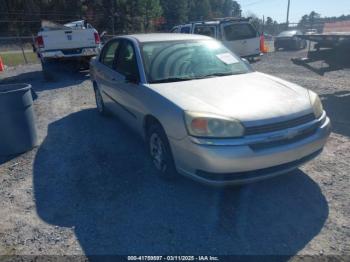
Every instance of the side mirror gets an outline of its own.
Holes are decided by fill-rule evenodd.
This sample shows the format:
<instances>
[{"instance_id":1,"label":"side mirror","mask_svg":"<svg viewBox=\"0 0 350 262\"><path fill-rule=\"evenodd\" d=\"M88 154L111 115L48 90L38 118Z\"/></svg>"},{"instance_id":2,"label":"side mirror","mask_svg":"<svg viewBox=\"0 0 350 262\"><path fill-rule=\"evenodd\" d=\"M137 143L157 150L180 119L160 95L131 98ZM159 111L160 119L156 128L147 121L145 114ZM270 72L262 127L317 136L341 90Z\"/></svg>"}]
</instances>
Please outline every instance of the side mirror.
<instances>
[{"instance_id":1,"label":"side mirror","mask_svg":"<svg viewBox=\"0 0 350 262\"><path fill-rule=\"evenodd\" d=\"M249 61L245 58L241 58L241 59L250 70L254 71L254 70Z\"/></svg>"}]
</instances>

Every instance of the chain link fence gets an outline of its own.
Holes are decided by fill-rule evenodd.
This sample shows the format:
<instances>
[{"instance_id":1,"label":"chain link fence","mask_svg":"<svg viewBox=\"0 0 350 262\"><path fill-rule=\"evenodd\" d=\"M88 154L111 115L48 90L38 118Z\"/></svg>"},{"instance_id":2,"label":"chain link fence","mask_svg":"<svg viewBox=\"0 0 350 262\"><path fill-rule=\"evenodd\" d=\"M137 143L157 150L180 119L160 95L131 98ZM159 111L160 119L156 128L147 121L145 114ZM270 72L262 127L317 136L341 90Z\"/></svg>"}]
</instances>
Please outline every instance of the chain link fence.
<instances>
[{"instance_id":1,"label":"chain link fence","mask_svg":"<svg viewBox=\"0 0 350 262\"><path fill-rule=\"evenodd\" d=\"M15 66L21 64L25 64L36 63L39 61L36 53L35 53L33 48L35 40L35 36L15 36L13 37L0 37L0 56L2 59L5 66Z\"/></svg>"}]
</instances>

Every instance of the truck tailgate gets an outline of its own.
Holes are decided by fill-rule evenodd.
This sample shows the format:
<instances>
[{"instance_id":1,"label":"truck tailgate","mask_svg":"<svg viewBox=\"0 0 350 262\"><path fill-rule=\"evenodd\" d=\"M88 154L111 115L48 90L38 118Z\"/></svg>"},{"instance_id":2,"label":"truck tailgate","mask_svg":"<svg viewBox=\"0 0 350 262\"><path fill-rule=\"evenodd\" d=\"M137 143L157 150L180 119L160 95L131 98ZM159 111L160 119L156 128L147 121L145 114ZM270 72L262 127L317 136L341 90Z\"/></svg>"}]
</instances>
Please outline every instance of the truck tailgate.
<instances>
[{"instance_id":1,"label":"truck tailgate","mask_svg":"<svg viewBox=\"0 0 350 262\"><path fill-rule=\"evenodd\" d=\"M66 29L68 30L61 30L47 31L41 32L44 42L44 51L55 50L72 49L76 48L89 47L96 47L97 45L95 39L94 33L97 32L93 29L88 29L78 30L76 29L72 30Z\"/></svg>"}]
</instances>

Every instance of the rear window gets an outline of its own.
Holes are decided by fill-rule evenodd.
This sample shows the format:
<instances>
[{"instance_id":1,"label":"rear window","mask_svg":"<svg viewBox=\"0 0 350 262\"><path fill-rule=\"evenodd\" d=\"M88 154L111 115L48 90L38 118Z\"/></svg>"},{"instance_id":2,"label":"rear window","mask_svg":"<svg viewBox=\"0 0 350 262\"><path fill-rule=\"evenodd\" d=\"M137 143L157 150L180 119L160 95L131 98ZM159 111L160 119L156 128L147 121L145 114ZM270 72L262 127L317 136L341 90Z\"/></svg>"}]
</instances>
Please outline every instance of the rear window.
<instances>
[{"instance_id":1,"label":"rear window","mask_svg":"<svg viewBox=\"0 0 350 262\"><path fill-rule=\"evenodd\" d=\"M231 41L246 39L254 38L257 37L257 32L251 24L230 24L225 26L224 27L224 32L226 39L226 40Z\"/></svg>"},{"instance_id":2,"label":"rear window","mask_svg":"<svg viewBox=\"0 0 350 262\"><path fill-rule=\"evenodd\" d=\"M296 31L285 31L281 33L277 36L282 37L290 37L295 35L299 33Z\"/></svg>"},{"instance_id":3,"label":"rear window","mask_svg":"<svg viewBox=\"0 0 350 262\"><path fill-rule=\"evenodd\" d=\"M203 35L215 38L215 27L211 26L196 26L194 30L194 34Z\"/></svg>"}]
</instances>

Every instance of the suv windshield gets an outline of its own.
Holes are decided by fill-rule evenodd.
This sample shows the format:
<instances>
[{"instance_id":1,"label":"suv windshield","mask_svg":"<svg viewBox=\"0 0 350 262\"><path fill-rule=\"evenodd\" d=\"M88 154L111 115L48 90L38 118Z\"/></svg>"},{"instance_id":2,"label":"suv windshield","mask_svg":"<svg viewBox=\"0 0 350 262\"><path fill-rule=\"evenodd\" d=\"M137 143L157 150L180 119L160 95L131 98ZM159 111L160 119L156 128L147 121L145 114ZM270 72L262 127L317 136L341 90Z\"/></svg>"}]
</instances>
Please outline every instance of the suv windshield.
<instances>
[{"instance_id":1,"label":"suv windshield","mask_svg":"<svg viewBox=\"0 0 350 262\"><path fill-rule=\"evenodd\" d=\"M239 58L230 52L228 49L218 42L213 40L205 40L201 41L160 42L144 43L141 49L144 62L144 66L147 78L149 83L163 83L179 81L185 81L189 80L246 73L251 72L251 69Z\"/></svg>"}]
</instances>

